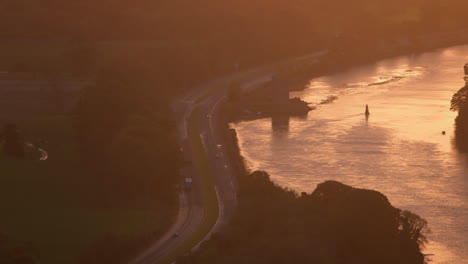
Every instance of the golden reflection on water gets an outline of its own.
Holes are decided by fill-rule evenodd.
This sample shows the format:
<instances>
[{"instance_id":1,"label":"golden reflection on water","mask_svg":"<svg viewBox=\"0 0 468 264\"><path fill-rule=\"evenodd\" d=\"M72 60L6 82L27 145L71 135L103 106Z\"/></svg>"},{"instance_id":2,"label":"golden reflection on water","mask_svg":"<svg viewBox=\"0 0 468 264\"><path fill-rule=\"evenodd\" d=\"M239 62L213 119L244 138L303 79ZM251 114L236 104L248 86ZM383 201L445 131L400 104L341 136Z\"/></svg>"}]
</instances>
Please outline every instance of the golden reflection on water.
<instances>
[{"instance_id":1,"label":"golden reflection on water","mask_svg":"<svg viewBox=\"0 0 468 264\"><path fill-rule=\"evenodd\" d=\"M463 64L468 62L468 46L461 46L424 54L395 58L335 75L312 80L303 92L292 92L290 97L300 97L318 107L305 118L292 118L279 120L264 119L233 124L237 130L242 153L252 168L269 171L275 181L280 184L301 191L311 192L318 183L331 179L338 180L356 187L374 189L383 192L395 206L414 211L428 220L433 231L425 253L432 254L433 263L468 263L468 180L467 157L458 153L453 144L453 125L456 114L449 111L451 97L463 84ZM367 121L363 113L368 103L371 114ZM334 102L326 103L330 96L338 97Z\"/></svg>"}]
</instances>

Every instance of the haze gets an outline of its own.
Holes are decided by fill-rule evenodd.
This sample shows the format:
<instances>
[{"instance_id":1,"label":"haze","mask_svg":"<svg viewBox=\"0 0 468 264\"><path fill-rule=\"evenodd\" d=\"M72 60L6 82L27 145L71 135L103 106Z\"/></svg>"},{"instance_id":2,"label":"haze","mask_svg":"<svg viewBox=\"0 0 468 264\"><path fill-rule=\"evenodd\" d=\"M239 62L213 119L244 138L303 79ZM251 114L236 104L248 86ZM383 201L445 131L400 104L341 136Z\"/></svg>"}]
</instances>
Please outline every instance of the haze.
<instances>
[{"instance_id":1,"label":"haze","mask_svg":"<svg viewBox=\"0 0 468 264\"><path fill-rule=\"evenodd\" d=\"M353 1L292 0L220 1L157 0L153 1L106 0L56 1L5 0L0 3L0 204L0 263L69 264L260 263L312 263L335 264L355 263L424 264L467 263L468 169L468 2L459 0Z\"/></svg>"}]
</instances>

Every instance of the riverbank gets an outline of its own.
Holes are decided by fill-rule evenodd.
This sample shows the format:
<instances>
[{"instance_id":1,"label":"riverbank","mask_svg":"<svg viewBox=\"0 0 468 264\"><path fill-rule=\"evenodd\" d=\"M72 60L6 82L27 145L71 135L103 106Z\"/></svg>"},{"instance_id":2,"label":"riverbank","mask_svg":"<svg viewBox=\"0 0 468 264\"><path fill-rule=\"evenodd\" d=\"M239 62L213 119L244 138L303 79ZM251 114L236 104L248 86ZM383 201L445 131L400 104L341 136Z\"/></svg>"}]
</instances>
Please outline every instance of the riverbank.
<instances>
[{"instance_id":1,"label":"riverbank","mask_svg":"<svg viewBox=\"0 0 468 264\"><path fill-rule=\"evenodd\" d=\"M231 155L236 162L240 177L243 175L248 175L247 169L243 158L240 153L239 149L238 140L236 136L236 131L230 128L226 125L224 128L227 141L231 142L225 145L230 148ZM396 56L400 56L405 54L404 52L400 53L395 53L393 56L388 54L382 53L375 51L375 55L372 60L356 60L354 66L358 66L364 64L370 63L377 60L384 58ZM406 52L413 53L411 52L416 52L420 53L440 48L441 44L447 41L439 41L435 40L431 45L427 45L427 47L422 49L406 49ZM318 65L326 65L323 59L316 63ZM337 72L347 69L345 68L337 68L336 71ZM457 41L453 43L459 44L463 43ZM308 80L312 77L308 77L302 76ZM330 70L328 74L332 73L332 69L327 69ZM351 67L352 63L347 67Z\"/></svg>"},{"instance_id":2,"label":"riverbank","mask_svg":"<svg viewBox=\"0 0 468 264\"><path fill-rule=\"evenodd\" d=\"M305 89L306 82L315 77L339 73L351 68L378 61L387 58L427 52L447 46L460 45L468 43L468 30L461 30L461 31L424 34L416 36L410 40L405 41L399 40L394 40L393 45L389 45L388 47L380 46L373 50L366 50L366 56L359 56L363 54L344 50L331 52L323 56L312 63L294 66L295 71L287 70L288 80L294 84L289 83L290 91ZM230 154L230 158L235 161L237 173L239 175L246 175L250 173L244 159L241 154L236 131L229 126L229 122L237 122L243 120L253 120L266 117L264 115L255 113L244 115L232 111L231 107L225 103L221 108L221 127L223 136ZM261 84L252 90L261 90L269 85ZM265 100L260 98L259 93L256 93L255 100ZM264 92L263 95L269 97Z\"/></svg>"},{"instance_id":3,"label":"riverbank","mask_svg":"<svg viewBox=\"0 0 468 264\"><path fill-rule=\"evenodd\" d=\"M191 255L182 258L177 262L183 264L194 263L254 263L258 264L269 263L386 263L419 264L424 263L424 257L420 250L424 245L424 238L428 231L426 221L413 213L400 210L392 206L384 195L375 191L354 188L334 181L329 181L319 184L313 193L303 193L299 196L295 192L273 183L265 171L256 171L239 179L239 208L229 224L224 229L202 245L200 250Z\"/></svg>"},{"instance_id":4,"label":"riverbank","mask_svg":"<svg viewBox=\"0 0 468 264\"><path fill-rule=\"evenodd\" d=\"M286 74L290 83L290 90L293 91L303 90L308 82L311 78L339 73L349 69L389 58L414 54L419 54L446 47L467 44L468 42L468 30L457 30L459 31L429 33L417 35L412 37L381 40L379 45L343 47L338 46L331 50L330 52L314 62L300 65L295 65L293 69L286 70Z\"/></svg>"},{"instance_id":5,"label":"riverbank","mask_svg":"<svg viewBox=\"0 0 468 264\"><path fill-rule=\"evenodd\" d=\"M288 87L289 91L300 91L305 89L310 79L323 76L340 73L352 68L368 64L388 58L408 55L413 54L419 54L448 46L460 45L468 43L468 30L459 30L461 31L430 33L418 35L411 38L403 38L382 40L381 45L377 45L370 47L340 47L332 49L327 53L313 61L308 61L285 66L280 69L281 75L288 80L282 84ZM306 102L298 98L291 98L289 104L285 105L278 105L273 103L273 97L277 91L273 91L273 81L265 83L260 83L252 89L237 92L236 97L242 97L242 100L232 100L230 95L228 101L223 107L225 112L229 117L230 122L234 122L259 119L259 118L272 117L276 119L288 118L294 116L305 116L309 111L314 109L314 106L307 106L311 102ZM320 104L332 102L337 98L328 98ZM370 85L380 85L386 82L380 82ZM386 80L387 83L395 80Z\"/></svg>"},{"instance_id":6,"label":"riverbank","mask_svg":"<svg viewBox=\"0 0 468 264\"><path fill-rule=\"evenodd\" d=\"M268 118L232 124L237 131L243 155L251 168L267 170L276 183L299 191L308 191L322 181L332 179L354 186L382 191L398 207L412 210L427 219L433 231L425 253L433 255L433 263L462 263L466 258L466 236L467 206L466 155L460 153L453 141L455 112L450 111L450 100L455 92L463 85L463 65L466 61L468 45L440 49L415 56L402 56L355 68L343 73L312 79L304 92L293 92L291 96L297 96L311 102L318 102L329 95L335 95L339 98L334 103L320 106L305 118L290 118L287 129L279 130L272 127ZM392 76L405 76L400 80L377 86L368 86L378 80ZM365 105L369 103L371 114L367 121L364 115Z\"/></svg>"}]
</instances>

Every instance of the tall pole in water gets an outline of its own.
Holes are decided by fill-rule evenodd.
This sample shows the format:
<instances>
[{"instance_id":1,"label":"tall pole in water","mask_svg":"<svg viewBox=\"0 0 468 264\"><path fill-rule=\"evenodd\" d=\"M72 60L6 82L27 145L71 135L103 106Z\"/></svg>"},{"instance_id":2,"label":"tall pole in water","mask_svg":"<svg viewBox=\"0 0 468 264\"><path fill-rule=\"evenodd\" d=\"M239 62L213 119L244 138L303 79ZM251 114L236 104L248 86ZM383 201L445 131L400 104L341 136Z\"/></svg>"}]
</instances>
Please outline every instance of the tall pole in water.
<instances>
[{"instance_id":1,"label":"tall pole in water","mask_svg":"<svg viewBox=\"0 0 468 264\"><path fill-rule=\"evenodd\" d=\"M370 115L369 109L367 103L366 106L365 115L368 116Z\"/></svg>"}]
</instances>

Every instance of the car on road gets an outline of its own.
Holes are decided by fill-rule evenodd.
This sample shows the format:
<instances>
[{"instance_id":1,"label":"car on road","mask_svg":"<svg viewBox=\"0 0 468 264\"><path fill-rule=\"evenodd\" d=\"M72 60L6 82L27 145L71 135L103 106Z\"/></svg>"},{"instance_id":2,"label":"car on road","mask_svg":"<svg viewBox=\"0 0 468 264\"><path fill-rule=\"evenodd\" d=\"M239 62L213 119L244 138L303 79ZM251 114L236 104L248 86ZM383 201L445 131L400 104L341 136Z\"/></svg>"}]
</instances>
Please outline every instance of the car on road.
<instances>
[{"instance_id":1,"label":"car on road","mask_svg":"<svg viewBox=\"0 0 468 264\"><path fill-rule=\"evenodd\" d=\"M185 177L185 188L187 191L191 191L192 187L192 178L187 177L186 179Z\"/></svg>"}]
</instances>

